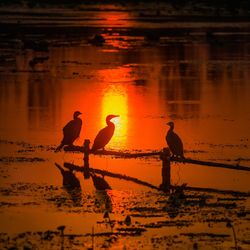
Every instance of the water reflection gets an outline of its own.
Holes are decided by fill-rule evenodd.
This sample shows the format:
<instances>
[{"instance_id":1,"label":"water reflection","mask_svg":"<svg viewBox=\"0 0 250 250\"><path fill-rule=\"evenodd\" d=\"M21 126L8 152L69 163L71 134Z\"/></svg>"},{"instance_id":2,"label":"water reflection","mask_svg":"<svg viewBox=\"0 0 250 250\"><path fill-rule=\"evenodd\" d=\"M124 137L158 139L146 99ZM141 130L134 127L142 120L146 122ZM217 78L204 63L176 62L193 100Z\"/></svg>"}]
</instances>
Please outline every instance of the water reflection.
<instances>
[{"instance_id":1,"label":"water reflection","mask_svg":"<svg viewBox=\"0 0 250 250\"><path fill-rule=\"evenodd\" d=\"M96 193L95 206L97 208L99 212L103 212L108 213L112 212L112 201L110 195L108 194L108 190L111 190L111 188L109 184L104 178L104 176L98 176L94 173L91 173L92 180L94 185L96 189Z\"/></svg>"},{"instance_id":2,"label":"water reflection","mask_svg":"<svg viewBox=\"0 0 250 250\"><path fill-rule=\"evenodd\" d=\"M82 194L80 182L73 172L73 170L66 170L59 165L60 164L55 163L55 165L59 170L63 178L63 182L62 180L63 186L70 196L70 197L73 202L74 206L81 206Z\"/></svg>"},{"instance_id":3,"label":"water reflection","mask_svg":"<svg viewBox=\"0 0 250 250\"><path fill-rule=\"evenodd\" d=\"M96 17L102 19L102 25L106 25L104 26L110 28L117 27L132 27L133 25L133 21L131 20L129 20L130 15L128 12L116 11L105 11L101 12L97 12L97 13Z\"/></svg>"},{"instance_id":4,"label":"water reflection","mask_svg":"<svg viewBox=\"0 0 250 250\"><path fill-rule=\"evenodd\" d=\"M102 213L106 212L111 213L112 211L112 202L111 198L108 193L107 191L103 190L97 190L95 194L95 200L94 205L95 203L95 209L96 207L97 211Z\"/></svg>"},{"instance_id":5,"label":"water reflection","mask_svg":"<svg viewBox=\"0 0 250 250\"><path fill-rule=\"evenodd\" d=\"M60 95L60 92L57 88L56 83L52 81L52 76L48 73L39 73L35 74L29 74L28 83L28 104L27 102L28 108L28 120L30 129L36 129L45 128L49 129L54 126L55 126L56 122L57 114L56 115L58 96L58 91Z\"/></svg>"},{"instance_id":6,"label":"water reflection","mask_svg":"<svg viewBox=\"0 0 250 250\"><path fill-rule=\"evenodd\" d=\"M34 70L30 68L29 63L35 56L41 56L34 52L18 53L13 64L1 62L0 105L0 136L3 138L27 141L38 144L56 144L61 138L61 129L73 112L78 109L82 110L84 123L84 137L90 139L92 144L98 130L105 125L105 117L109 114L119 114L120 118L116 121L116 131L109 145L111 149L146 150L157 150L165 146L166 121L173 119L178 127L178 132L185 143L185 147L189 152L187 157L195 157L201 159L220 159L231 160L239 158L248 159L249 110L249 87L248 80L250 78L248 42L237 43L227 42L222 46L216 43L196 42L181 42L174 44L170 42L163 43L159 46L149 47L139 46L133 49L108 51L90 45L74 46L66 42L67 46L49 48L48 59L42 63L35 65ZM204 153L193 155L198 150L203 150ZM222 145L217 148L210 145ZM237 145L232 147L223 145Z\"/></svg>"}]
</instances>

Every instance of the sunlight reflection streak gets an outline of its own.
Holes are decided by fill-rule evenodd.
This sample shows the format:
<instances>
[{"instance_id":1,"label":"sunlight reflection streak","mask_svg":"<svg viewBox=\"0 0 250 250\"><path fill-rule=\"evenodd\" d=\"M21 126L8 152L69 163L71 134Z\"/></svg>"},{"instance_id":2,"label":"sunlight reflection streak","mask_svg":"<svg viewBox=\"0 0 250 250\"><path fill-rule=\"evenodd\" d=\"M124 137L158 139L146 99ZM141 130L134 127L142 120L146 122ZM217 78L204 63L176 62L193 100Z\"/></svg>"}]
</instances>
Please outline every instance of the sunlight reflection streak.
<instances>
[{"instance_id":1,"label":"sunlight reflection streak","mask_svg":"<svg viewBox=\"0 0 250 250\"><path fill-rule=\"evenodd\" d=\"M128 111L127 90L124 86L119 83L124 75L124 68L118 68L114 70L109 69L100 71L100 73L107 87L103 89L102 108L102 112L100 124L102 127L106 126L105 120L107 115L110 114L119 115L119 117L112 119L116 126L115 132L113 137L109 144L110 147L123 148L126 146L128 126ZM112 82L116 82L116 84L112 84Z\"/></svg>"}]
</instances>

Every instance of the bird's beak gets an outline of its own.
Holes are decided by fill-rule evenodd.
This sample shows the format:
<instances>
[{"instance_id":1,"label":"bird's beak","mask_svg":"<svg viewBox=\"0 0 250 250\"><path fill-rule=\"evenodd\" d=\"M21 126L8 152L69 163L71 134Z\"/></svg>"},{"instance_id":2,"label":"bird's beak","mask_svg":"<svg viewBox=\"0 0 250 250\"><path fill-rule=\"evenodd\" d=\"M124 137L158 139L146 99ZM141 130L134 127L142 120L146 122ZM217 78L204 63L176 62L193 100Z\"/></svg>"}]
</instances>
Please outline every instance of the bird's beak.
<instances>
[{"instance_id":1,"label":"bird's beak","mask_svg":"<svg viewBox=\"0 0 250 250\"><path fill-rule=\"evenodd\" d=\"M111 119L110 120L117 117L120 117L120 115L113 115Z\"/></svg>"},{"instance_id":2,"label":"bird's beak","mask_svg":"<svg viewBox=\"0 0 250 250\"><path fill-rule=\"evenodd\" d=\"M169 122L167 123L165 124L169 126L170 126Z\"/></svg>"},{"instance_id":3,"label":"bird's beak","mask_svg":"<svg viewBox=\"0 0 250 250\"><path fill-rule=\"evenodd\" d=\"M118 117L120 117L120 115L112 115L112 118L111 119Z\"/></svg>"}]
</instances>

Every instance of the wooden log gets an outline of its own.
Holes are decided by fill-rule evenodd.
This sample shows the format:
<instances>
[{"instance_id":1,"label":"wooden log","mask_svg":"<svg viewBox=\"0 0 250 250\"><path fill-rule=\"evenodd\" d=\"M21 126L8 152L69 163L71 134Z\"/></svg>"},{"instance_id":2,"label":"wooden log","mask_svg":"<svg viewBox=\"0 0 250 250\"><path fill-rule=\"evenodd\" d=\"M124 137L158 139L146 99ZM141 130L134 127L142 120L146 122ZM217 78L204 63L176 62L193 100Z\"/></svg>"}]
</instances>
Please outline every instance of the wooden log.
<instances>
[{"instance_id":1,"label":"wooden log","mask_svg":"<svg viewBox=\"0 0 250 250\"><path fill-rule=\"evenodd\" d=\"M212 162L206 161L196 160L188 158L185 158L171 157L170 161L174 161L183 163L187 163L194 164L202 166L216 167L245 171L250 171L250 167L238 165L234 165L223 163ZM147 157L161 155L161 152L159 151L137 153L133 153L117 151L107 151L99 150L101 151L97 151L93 154L98 155L104 155L108 156L108 155L116 157L127 158ZM67 152L84 152L84 147L80 146L68 146L63 149ZM88 153L91 154L91 152Z\"/></svg>"},{"instance_id":2,"label":"wooden log","mask_svg":"<svg viewBox=\"0 0 250 250\"><path fill-rule=\"evenodd\" d=\"M89 168L89 154L90 150L89 145L90 145L90 141L89 139L85 139L83 147L84 147L84 159L83 157L84 162L84 166L85 168Z\"/></svg>"},{"instance_id":3,"label":"wooden log","mask_svg":"<svg viewBox=\"0 0 250 250\"><path fill-rule=\"evenodd\" d=\"M143 157L152 156L156 156L160 155L161 152L159 151L148 152L134 153L127 152L115 151L99 150L101 151L96 151L96 152L92 154L97 155L108 155L116 157L127 158L134 158Z\"/></svg>"},{"instance_id":4,"label":"wooden log","mask_svg":"<svg viewBox=\"0 0 250 250\"><path fill-rule=\"evenodd\" d=\"M224 168L236 170L249 171L250 171L250 167L242 166L238 165L234 165L222 163L212 162L197 160L192 159L188 158L182 159L183 158L171 157L171 161L175 161L185 163L189 163L204 166Z\"/></svg>"},{"instance_id":5,"label":"wooden log","mask_svg":"<svg viewBox=\"0 0 250 250\"><path fill-rule=\"evenodd\" d=\"M89 154L99 155L110 156L125 158L133 158L151 156L155 156L160 155L161 152L159 151L148 152L134 153L117 151L109 150L98 150L100 151L92 152L89 151ZM85 151L85 147L83 146L68 146L64 147L65 152L80 152L84 153Z\"/></svg>"},{"instance_id":6,"label":"wooden log","mask_svg":"<svg viewBox=\"0 0 250 250\"><path fill-rule=\"evenodd\" d=\"M84 146L77 146L74 145L70 146L66 146L63 148L65 152L80 152L84 153Z\"/></svg>"},{"instance_id":7,"label":"wooden log","mask_svg":"<svg viewBox=\"0 0 250 250\"><path fill-rule=\"evenodd\" d=\"M160 156L160 158L162 161L162 185L161 183L160 188L164 191L170 191L171 181L171 176L170 159L170 152L169 148L163 148L163 150Z\"/></svg>"}]
</instances>

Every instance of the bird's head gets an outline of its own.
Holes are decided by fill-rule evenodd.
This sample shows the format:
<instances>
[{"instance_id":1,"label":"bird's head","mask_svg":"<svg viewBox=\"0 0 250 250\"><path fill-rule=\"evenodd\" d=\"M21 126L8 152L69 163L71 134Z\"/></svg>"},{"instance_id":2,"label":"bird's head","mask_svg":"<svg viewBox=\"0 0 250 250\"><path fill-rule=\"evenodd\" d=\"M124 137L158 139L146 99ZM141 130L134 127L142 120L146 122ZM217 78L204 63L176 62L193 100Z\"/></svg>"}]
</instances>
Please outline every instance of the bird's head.
<instances>
[{"instance_id":1,"label":"bird's head","mask_svg":"<svg viewBox=\"0 0 250 250\"><path fill-rule=\"evenodd\" d=\"M75 111L73 117L75 120L79 115L83 114L81 112L77 111Z\"/></svg>"},{"instance_id":2,"label":"bird's head","mask_svg":"<svg viewBox=\"0 0 250 250\"><path fill-rule=\"evenodd\" d=\"M116 117L119 117L119 115L109 115L106 117L106 121L107 123L111 121L110 120Z\"/></svg>"},{"instance_id":3,"label":"bird's head","mask_svg":"<svg viewBox=\"0 0 250 250\"><path fill-rule=\"evenodd\" d=\"M172 129L174 128L174 122L171 121L166 124Z\"/></svg>"}]
</instances>

